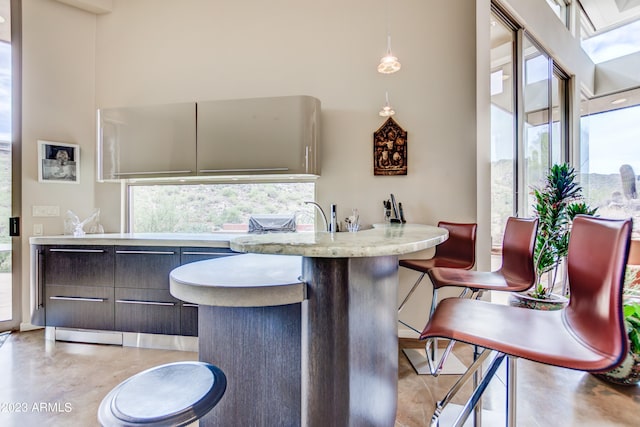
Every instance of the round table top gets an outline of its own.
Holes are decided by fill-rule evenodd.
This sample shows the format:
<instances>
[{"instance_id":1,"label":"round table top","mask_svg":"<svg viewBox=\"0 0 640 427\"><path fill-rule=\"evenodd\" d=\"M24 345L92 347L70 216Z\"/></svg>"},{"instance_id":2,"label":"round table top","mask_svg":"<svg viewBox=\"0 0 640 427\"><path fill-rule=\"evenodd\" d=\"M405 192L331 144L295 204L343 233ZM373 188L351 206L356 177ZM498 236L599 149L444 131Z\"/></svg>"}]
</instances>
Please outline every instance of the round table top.
<instances>
[{"instance_id":1,"label":"round table top","mask_svg":"<svg viewBox=\"0 0 640 427\"><path fill-rule=\"evenodd\" d=\"M390 224L381 227L377 226L371 229L354 232L343 232L331 233L327 232L305 233L273 233L249 235L237 237L230 241L231 249L238 252L287 255L298 255L307 257L344 258L401 255L418 251L432 247L448 239L448 233L446 229L428 225L414 224Z\"/></svg>"},{"instance_id":2,"label":"round table top","mask_svg":"<svg viewBox=\"0 0 640 427\"><path fill-rule=\"evenodd\" d=\"M237 255L189 263L176 268L170 274L170 291L174 297L191 303L215 306L242 307L275 306L302 302L306 298L305 287L301 280L302 258L298 256L289 256L250 254Z\"/></svg>"}]
</instances>

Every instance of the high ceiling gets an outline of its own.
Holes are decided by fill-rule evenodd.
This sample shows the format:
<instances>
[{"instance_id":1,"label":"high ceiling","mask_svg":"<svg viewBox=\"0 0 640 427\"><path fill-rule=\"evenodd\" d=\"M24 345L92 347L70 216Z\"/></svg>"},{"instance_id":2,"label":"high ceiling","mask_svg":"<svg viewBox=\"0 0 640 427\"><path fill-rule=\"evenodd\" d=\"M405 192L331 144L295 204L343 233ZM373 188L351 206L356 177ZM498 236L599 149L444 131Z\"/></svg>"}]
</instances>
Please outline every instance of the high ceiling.
<instances>
[{"instance_id":1,"label":"high ceiling","mask_svg":"<svg viewBox=\"0 0 640 427\"><path fill-rule=\"evenodd\" d=\"M593 27L596 33L609 30L631 22L640 19L640 0L578 0Z\"/></svg>"}]
</instances>

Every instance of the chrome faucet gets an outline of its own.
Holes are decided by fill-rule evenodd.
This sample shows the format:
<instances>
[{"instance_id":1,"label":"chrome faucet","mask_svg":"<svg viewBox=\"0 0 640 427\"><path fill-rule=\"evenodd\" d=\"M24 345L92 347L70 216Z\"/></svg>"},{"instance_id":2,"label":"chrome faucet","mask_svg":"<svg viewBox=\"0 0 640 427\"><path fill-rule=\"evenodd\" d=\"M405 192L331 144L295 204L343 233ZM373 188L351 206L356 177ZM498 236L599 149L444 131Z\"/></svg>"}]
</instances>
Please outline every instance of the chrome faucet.
<instances>
[{"instance_id":1,"label":"chrome faucet","mask_svg":"<svg viewBox=\"0 0 640 427\"><path fill-rule=\"evenodd\" d=\"M325 213L322 208L318 203L311 201L306 201L303 203L307 204L311 204L315 206L320 212L322 216L325 228L325 231L330 231L329 228L329 224L326 216Z\"/></svg>"}]
</instances>

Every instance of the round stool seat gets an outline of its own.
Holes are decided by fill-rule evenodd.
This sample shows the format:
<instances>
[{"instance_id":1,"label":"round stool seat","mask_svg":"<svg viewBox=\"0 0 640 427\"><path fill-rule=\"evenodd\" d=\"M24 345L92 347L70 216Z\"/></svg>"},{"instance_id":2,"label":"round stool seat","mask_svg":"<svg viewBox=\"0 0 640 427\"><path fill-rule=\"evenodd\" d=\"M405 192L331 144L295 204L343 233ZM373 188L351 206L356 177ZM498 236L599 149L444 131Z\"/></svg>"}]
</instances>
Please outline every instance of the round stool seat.
<instances>
[{"instance_id":1,"label":"round stool seat","mask_svg":"<svg viewBox=\"0 0 640 427\"><path fill-rule=\"evenodd\" d=\"M107 394L101 403L98 412L98 419L102 426L184 426L202 417L216 405L226 391L226 378L223 372L214 365L202 362L176 362L155 367L139 373L122 382Z\"/></svg>"}]
</instances>

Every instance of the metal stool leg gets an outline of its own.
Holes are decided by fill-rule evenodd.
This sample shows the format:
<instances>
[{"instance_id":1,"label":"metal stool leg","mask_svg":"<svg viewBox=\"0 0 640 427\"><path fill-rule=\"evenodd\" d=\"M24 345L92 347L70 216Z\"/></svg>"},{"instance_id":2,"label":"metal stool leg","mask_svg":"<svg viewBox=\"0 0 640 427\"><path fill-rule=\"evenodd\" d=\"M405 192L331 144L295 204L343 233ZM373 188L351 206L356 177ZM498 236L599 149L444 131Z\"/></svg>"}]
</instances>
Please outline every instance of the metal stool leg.
<instances>
[{"instance_id":1,"label":"metal stool leg","mask_svg":"<svg viewBox=\"0 0 640 427\"><path fill-rule=\"evenodd\" d=\"M478 403L481 397L488 385L495 375L500 365L506 356L504 353L496 352L491 350L485 349L478 357L465 373L457 381L442 400L437 402L435 410L431 420L431 427L437 427L439 418L446 406L450 403L457 393L464 385L476 372L491 353L495 354L486 372L459 414L453 425L456 427L462 427Z\"/></svg>"},{"instance_id":2,"label":"metal stool leg","mask_svg":"<svg viewBox=\"0 0 640 427\"><path fill-rule=\"evenodd\" d=\"M506 404L507 411L506 427L516 427L516 409L517 387L517 358L514 356L507 356L508 363L507 366L507 389Z\"/></svg>"}]
</instances>

